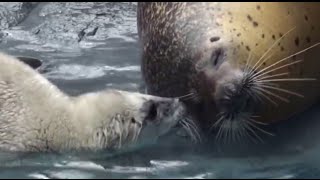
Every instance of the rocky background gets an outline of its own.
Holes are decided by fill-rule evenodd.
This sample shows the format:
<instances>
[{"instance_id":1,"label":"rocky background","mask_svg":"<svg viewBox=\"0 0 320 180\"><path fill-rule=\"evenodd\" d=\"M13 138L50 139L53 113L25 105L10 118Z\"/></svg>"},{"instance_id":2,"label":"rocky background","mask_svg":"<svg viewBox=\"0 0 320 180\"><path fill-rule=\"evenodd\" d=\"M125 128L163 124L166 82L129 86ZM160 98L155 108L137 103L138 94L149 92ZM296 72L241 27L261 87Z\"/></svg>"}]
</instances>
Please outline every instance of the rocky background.
<instances>
[{"instance_id":1,"label":"rocky background","mask_svg":"<svg viewBox=\"0 0 320 180\"><path fill-rule=\"evenodd\" d=\"M61 88L70 94L77 94L89 91L98 90L105 87L118 88L129 90L138 90L141 83L139 60L139 49L136 22L136 8L137 4L132 2L27 2L0 2L0 45L1 51L9 53L16 56L27 56L36 58L42 60L43 64L40 70L44 75Z\"/></svg>"}]
</instances>

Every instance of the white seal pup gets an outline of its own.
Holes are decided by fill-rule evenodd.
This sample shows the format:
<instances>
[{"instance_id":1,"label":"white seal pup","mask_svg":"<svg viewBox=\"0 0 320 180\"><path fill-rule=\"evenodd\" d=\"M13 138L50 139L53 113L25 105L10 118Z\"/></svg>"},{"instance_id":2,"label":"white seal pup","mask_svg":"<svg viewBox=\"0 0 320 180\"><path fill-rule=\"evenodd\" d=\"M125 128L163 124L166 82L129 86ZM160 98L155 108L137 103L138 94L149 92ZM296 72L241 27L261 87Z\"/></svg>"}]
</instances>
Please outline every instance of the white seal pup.
<instances>
[{"instance_id":1,"label":"white seal pup","mask_svg":"<svg viewBox=\"0 0 320 180\"><path fill-rule=\"evenodd\" d=\"M29 66L10 55L4 53L0 53L0 151L29 152L52 152L88 150L92 151L111 149L152 141L165 134L175 126L179 124L180 120L184 117L186 112L184 107L178 98L165 98L153 96L132 92L116 90L107 90L88 93L72 97L64 93L47 79Z\"/></svg>"}]
</instances>

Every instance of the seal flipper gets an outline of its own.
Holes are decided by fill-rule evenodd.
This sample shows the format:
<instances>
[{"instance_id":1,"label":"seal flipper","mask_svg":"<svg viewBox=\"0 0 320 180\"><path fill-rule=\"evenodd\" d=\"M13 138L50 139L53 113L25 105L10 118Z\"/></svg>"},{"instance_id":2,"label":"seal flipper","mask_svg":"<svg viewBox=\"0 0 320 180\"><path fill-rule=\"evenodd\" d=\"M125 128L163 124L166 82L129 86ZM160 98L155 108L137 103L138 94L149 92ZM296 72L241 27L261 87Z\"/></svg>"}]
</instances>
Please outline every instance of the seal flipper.
<instances>
[{"instance_id":1,"label":"seal flipper","mask_svg":"<svg viewBox=\"0 0 320 180\"><path fill-rule=\"evenodd\" d=\"M38 59L31 57L21 56L19 57L15 57L17 58L21 61L28 65L34 69L38 69L42 64L42 61Z\"/></svg>"}]
</instances>

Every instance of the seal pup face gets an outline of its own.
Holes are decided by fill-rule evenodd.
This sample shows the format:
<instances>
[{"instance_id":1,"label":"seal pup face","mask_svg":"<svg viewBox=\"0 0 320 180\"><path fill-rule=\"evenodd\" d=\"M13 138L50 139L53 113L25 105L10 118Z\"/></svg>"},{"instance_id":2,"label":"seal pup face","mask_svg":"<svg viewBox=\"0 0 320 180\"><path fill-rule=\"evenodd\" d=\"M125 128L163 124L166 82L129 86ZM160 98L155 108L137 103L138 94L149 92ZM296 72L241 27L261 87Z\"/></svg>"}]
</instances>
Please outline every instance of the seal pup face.
<instances>
[{"instance_id":1,"label":"seal pup face","mask_svg":"<svg viewBox=\"0 0 320 180\"><path fill-rule=\"evenodd\" d=\"M178 99L170 98L165 98L154 96L133 92L117 90L108 90L97 93L91 93L79 97L76 104L78 114L76 119L79 124L78 129L89 133L84 139L87 137L93 137L88 141L92 141L94 148L100 147L100 149L110 149L128 147L136 147L136 146L155 142L159 137L164 135L180 123L186 118L187 114L185 107ZM89 103L91 107L89 112L87 109Z\"/></svg>"}]
</instances>

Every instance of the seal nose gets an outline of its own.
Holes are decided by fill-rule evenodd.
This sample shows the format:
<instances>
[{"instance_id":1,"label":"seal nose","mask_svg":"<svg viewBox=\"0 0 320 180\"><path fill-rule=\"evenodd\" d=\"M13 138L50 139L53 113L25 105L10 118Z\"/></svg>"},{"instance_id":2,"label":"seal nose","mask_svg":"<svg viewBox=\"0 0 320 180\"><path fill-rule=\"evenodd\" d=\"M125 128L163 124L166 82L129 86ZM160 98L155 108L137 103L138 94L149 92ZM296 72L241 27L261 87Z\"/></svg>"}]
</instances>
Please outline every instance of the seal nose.
<instances>
[{"instance_id":1,"label":"seal nose","mask_svg":"<svg viewBox=\"0 0 320 180\"><path fill-rule=\"evenodd\" d=\"M220 47L215 49L214 49L211 56L210 61L214 68L218 69L224 60L224 51L222 47Z\"/></svg>"}]
</instances>

